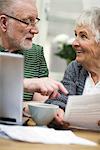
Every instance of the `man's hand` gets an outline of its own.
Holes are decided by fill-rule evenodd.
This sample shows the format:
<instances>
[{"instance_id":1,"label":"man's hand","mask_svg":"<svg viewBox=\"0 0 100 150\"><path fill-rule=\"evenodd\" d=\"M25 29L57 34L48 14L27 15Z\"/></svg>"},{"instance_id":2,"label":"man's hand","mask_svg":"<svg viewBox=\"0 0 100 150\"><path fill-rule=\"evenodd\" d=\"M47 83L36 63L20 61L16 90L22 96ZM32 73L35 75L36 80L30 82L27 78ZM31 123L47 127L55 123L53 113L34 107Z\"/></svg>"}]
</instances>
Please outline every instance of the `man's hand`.
<instances>
[{"instance_id":1,"label":"man's hand","mask_svg":"<svg viewBox=\"0 0 100 150\"><path fill-rule=\"evenodd\" d=\"M47 77L43 78L30 78L32 79L27 78L27 80L25 77L24 82L24 91L32 93L35 92L41 93L40 94L45 96L49 96L49 98L53 98L59 96L58 90L59 90L65 94L66 96L68 93L68 92L62 84L62 83L59 82Z\"/></svg>"}]
</instances>

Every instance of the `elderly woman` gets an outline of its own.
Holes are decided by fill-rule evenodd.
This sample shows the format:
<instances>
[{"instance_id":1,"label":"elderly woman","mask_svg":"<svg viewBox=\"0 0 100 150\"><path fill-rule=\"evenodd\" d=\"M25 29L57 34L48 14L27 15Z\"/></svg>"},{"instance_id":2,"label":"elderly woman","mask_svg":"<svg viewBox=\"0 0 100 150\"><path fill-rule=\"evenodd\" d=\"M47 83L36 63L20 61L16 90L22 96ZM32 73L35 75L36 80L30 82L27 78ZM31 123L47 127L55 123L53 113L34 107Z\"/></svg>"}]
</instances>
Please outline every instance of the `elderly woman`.
<instances>
[{"instance_id":1,"label":"elderly woman","mask_svg":"<svg viewBox=\"0 0 100 150\"><path fill-rule=\"evenodd\" d=\"M87 94L100 93L100 8L92 8L89 10L84 11L81 15L77 20L76 26L75 29L75 35L76 37L74 41L73 42L73 46L76 52L76 60L72 62L71 63L67 68L62 82L67 89L69 93L69 95L82 95ZM61 95L59 98L53 99L49 99L45 102L48 103L52 103L58 105L59 105L60 108L56 116L55 115L55 120L58 125L64 125L63 117L64 113L65 106L67 102L68 98L68 95L66 96L62 94Z\"/></svg>"}]
</instances>

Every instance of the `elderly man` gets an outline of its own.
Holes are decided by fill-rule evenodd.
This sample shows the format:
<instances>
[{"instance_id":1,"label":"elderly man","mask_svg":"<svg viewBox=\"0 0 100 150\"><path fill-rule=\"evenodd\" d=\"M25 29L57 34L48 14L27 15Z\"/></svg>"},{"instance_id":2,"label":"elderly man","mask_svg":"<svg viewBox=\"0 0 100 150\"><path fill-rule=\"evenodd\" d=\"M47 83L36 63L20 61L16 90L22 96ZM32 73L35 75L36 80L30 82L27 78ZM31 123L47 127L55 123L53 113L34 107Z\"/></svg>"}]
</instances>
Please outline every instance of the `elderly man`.
<instances>
[{"instance_id":1,"label":"elderly man","mask_svg":"<svg viewBox=\"0 0 100 150\"><path fill-rule=\"evenodd\" d=\"M38 29L36 25L36 24L40 19L38 18L38 14L35 2L34 0L16 0L18 1L12 0L0 0L0 47L1 51L13 53L15 53L19 50L24 51L32 48L32 38L38 33ZM67 94L67 92L63 85L60 83L51 79L46 77L47 78L25 78L24 81L24 90L27 92L33 93L34 92L38 92L42 94L50 97L54 97L58 95L59 95L57 91L59 90Z\"/></svg>"}]
</instances>

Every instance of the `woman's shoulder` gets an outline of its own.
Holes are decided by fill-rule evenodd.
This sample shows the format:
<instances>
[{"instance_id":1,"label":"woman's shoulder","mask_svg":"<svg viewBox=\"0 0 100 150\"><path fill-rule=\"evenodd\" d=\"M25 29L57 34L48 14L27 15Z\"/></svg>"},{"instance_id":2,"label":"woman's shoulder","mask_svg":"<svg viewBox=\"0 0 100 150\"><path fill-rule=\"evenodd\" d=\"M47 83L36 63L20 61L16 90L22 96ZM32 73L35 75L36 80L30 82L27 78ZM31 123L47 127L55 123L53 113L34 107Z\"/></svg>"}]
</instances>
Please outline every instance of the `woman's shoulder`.
<instances>
[{"instance_id":1,"label":"woman's shoulder","mask_svg":"<svg viewBox=\"0 0 100 150\"><path fill-rule=\"evenodd\" d=\"M66 71L67 72L71 72L69 73L77 75L81 73L83 74L87 74L87 72L85 68L79 63L75 60L73 61L67 66Z\"/></svg>"},{"instance_id":2,"label":"woman's shoulder","mask_svg":"<svg viewBox=\"0 0 100 150\"><path fill-rule=\"evenodd\" d=\"M75 60L71 62L68 66L68 71L72 72L70 73L77 75L75 76L79 76L79 74L83 75L84 76L88 76L88 73L86 69L79 63Z\"/></svg>"},{"instance_id":3,"label":"woman's shoulder","mask_svg":"<svg viewBox=\"0 0 100 150\"><path fill-rule=\"evenodd\" d=\"M78 69L82 69L83 68L82 65L75 60L71 62L68 66L68 68Z\"/></svg>"}]
</instances>

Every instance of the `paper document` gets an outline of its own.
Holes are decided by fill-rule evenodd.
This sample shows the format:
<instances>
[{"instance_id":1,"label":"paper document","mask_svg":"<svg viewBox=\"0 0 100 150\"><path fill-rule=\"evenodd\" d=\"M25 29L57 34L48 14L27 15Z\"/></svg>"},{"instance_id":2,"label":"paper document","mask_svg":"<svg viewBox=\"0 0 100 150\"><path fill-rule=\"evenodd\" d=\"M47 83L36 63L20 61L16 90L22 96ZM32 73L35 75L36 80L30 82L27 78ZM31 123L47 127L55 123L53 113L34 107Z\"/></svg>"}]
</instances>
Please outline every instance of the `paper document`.
<instances>
[{"instance_id":1,"label":"paper document","mask_svg":"<svg viewBox=\"0 0 100 150\"><path fill-rule=\"evenodd\" d=\"M64 120L70 123L71 126L75 127L88 129L93 130L100 130L100 125L99 127L98 122L100 119L100 94L96 95L89 95L73 96L69 96L68 103L67 102L65 113Z\"/></svg>"},{"instance_id":2,"label":"paper document","mask_svg":"<svg viewBox=\"0 0 100 150\"><path fill-rule=\"evenodd\" d=\"M48 144L80 144L94 146L98 145L96 143L86 139L82 138L81 138L77 136L71 131L57 130L59 131L45 127L36 127L38 126L33 127L19 126L3 125L0 124L0 132L3 133L4 131L5 135L6 135L10 138L16 140L24 141L29 142L41 143Z\"/></svg>"}]
</instances>

